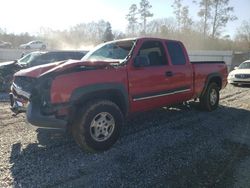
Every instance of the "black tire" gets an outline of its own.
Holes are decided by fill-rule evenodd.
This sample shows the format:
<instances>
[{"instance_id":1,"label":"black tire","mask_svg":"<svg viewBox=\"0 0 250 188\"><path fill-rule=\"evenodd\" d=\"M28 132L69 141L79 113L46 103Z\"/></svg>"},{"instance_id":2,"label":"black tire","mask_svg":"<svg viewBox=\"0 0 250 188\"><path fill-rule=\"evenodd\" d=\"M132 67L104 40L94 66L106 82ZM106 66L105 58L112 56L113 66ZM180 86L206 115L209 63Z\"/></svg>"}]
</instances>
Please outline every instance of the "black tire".
<instances>
[{"instance_id":1,"label":"black tire","mask_svg":"<svg viewBox=\"0 0 250 188\"><path fill-rule=\"evenodd\" d=\"M106 100L98 100L87 103L76 118L75 122L73 124L72 129L72 133L75 140L80 147L84 150L91 152L99 151L103 151L108 149L116 142L119 137L120 132L123 124L123 115L120 110L118 106L114 103L110 101Z\"/></svg>"},{"instance_id":2,"label":"black tire","mask_svg":"<svg viewBox=\"0 0 250 188\"><path fill-rule=\"evenodd\" d=\"M200 105L202 109L208 111L212 111L216 109L217 109L219 102L220 95L219 94L219 88L217 84L215 83L210 83L205 92L200 98Z\"/></svg>"}]
</instances>

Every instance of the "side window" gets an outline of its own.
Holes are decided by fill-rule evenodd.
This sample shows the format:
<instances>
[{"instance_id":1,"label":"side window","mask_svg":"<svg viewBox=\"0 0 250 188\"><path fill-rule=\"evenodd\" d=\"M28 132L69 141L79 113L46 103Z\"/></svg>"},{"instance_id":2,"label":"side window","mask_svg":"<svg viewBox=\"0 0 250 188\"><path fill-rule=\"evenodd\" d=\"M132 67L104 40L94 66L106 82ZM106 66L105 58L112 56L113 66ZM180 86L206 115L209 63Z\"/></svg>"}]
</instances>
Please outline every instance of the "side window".
<instances>
[{"instance_id":1,"label":"side window","mask_svg":"<svg viewBox=\"0 0 250 188\"><path fill-rule=\"evenodd\" d=\"M165 54L164 48L161 42L157 41L148 41L143 43L139 51L138 56L144 56L148 57L148 58L150 62L150 66L154 66L165 65L167 64L167 60Z\"/></svg>"},{"instance_id":2,"label":"side window","mask_svg":"<svg viewBox=\"0 0 250 188\"><path fill-rule=\"evenodd\" d=\"M166 43L169 54L173 65L182 65L186 64L186 60L183 52L182 45L181 47L180 43L172 41L169 41Z\"/></svg>"}]
</instances>

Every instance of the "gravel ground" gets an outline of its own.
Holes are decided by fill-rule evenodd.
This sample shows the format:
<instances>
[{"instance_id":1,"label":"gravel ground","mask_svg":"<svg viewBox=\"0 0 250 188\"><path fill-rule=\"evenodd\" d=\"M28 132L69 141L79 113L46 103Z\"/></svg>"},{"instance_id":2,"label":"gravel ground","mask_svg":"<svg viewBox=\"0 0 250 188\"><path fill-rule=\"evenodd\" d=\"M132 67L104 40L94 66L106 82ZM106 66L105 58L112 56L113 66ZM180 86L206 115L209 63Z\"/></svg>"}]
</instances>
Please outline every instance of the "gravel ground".
<instances>
[{"instance_id":1,"label":"gravel ground","mask_svg":"<svg viewBox=\"0 0 250 188\"><path fill-rule=\"evenodd\" d=\"M89 154L79 149L70 136L64 133L52 131L36 129L26 124L24 115L12 116L7 102L0 102L0 187L228 187L250 187L250 88L244 88L228 86L221 93L221 100L219 109L211 113L199 111L195 102L188 105L156 110L141 114L127 122L120 139L110 150L102 153Z\"/></svg>"}]
</instances>

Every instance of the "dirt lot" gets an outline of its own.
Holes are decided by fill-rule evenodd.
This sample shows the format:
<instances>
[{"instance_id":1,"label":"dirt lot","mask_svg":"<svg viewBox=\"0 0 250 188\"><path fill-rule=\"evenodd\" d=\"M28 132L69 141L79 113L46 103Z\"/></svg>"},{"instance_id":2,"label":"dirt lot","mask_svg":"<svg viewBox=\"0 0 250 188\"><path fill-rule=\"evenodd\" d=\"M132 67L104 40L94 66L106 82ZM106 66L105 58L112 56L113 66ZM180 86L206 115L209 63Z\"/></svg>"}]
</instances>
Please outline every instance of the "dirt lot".
<instances>
[{"instance_id":1,"label":"dirt lot","mask_svg":"<svg viewBox=\"0 0 250 188\"><path fill-rule=\"evenodd\" d=\"M188 106L181 106L168 109L160 109L142 114L127 122L120 139L110 150L102 153L88 154L78 148L72 139L67 134L36 129L28 126L25 122L24 114L13 118L6 102L0 102L0 187L118 187L244 187L250 187L250 87L243 88L228 86L221 94L221 104L218 110L210 113L199 111L196 105L192 103Z\"/></svg>"}]
</instances>

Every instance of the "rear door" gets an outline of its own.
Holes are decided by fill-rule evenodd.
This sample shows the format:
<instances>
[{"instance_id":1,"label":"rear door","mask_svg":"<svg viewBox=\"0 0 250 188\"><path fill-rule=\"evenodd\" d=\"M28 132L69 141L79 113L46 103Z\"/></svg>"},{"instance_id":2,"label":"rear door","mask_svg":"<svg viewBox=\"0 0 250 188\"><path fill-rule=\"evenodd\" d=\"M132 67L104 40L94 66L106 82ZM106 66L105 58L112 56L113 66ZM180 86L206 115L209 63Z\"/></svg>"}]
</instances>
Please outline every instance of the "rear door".
<instances>
[{"instance_id":1,"label":"rear door","mask_svg":"<svg viewBox=\"0 0 250 188\"><path fill-rule=\"evenodd\" d=\"M177 41L172 41L170 40L165 42L166 49L168 53L170 61L170 72L171 70L173 76L172 77L171 88L175 88L176 90L181 92L175 94L175 100L180 101L184 101L188 100L193 97L193 79L194 81L193 74L193 68L189 61L188 57L187 57L185 48L182 43L181 43Z\"/></svg>"},{"instance_id":2,"label":"rear door","mask_svg":"<svg viewBox=\"0 0 250 188\"><path fill-rule=\"evenodd\" d=\"M184 70L182 69L186 66L185 62L181 65L172 65L171 61L171 57L168 55L167 51L166 43L161 40L149 40L141 42L137 42L139 47L135 52L133 61L134 61L137 56L147 56L151 65L147 66L137 67L133 66L133 62L130 65L128 73L131 110L133 112L147 110L158 107L164 106L185 100L186 98L184 94L190 92L190 87L189 85L192 81L192 73L191 69Z\"/></svg>"}]
</instances>

